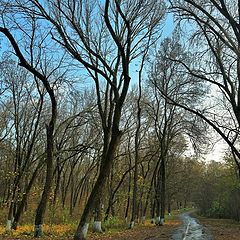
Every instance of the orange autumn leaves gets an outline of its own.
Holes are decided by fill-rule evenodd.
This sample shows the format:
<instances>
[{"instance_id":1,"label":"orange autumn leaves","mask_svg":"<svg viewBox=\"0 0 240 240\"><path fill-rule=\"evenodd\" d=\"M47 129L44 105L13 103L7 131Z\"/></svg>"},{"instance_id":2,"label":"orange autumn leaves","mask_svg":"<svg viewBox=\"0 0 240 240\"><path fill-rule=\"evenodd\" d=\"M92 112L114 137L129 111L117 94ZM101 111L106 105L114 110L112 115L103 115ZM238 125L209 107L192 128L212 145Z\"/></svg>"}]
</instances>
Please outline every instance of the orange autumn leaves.
<instances>
[{"instance_id":1,"label":"orange autumn leaves","mask_svg":"<svg viewBox=\"0 0 240 240\"><path fill-rule=\"evenodd\" d=\"M91 229L88 238L90 240L106 240L110 239L119 240L126 240L133 239L139 240L144 239L149 236L155 236L158 238L164 239L170 236L172 231L178 227L181 222L177 220L172 219L170 220L166 220L164 227L157 227L149 222L151 221L146 221L146 225L138 224L134 229L130 230L125 227L119 228L108 229L102 234L97 234L91 233ZM43 224L44 235L44 239L49 239L47 240L54 239L63 240L68 239L72 237L76 228L75 224L62 224L54 225L56 224L49 225ZM34 229L33 225L25 225L23 226L19 226L17 230L10 233L6 233L5 227L0 226L0 236L3 236L3 239L9 240L18 239L33 239L33 233Z\"/></svg>"},{"instance_id":2,"label":"orange autumn leaves","mask_svg":"<svg viewBox=\"0 0 240 240\"><path fill-rule=\"evenodd\" d=\"M69 235L75 231L76 226L70 224L54 225L47 225L43 224L44 234L44 235L49 236L57 236L61 237L64 236ZM23 226L19 226L17 230L10 231L12 232L10 233L6 233L6 229L2 226L0 226L0 236L3 235L7 236L8 235L12 237L16 237L33 236L34 226L32 225L25 225Z\"/></svg>"}]
</instances>

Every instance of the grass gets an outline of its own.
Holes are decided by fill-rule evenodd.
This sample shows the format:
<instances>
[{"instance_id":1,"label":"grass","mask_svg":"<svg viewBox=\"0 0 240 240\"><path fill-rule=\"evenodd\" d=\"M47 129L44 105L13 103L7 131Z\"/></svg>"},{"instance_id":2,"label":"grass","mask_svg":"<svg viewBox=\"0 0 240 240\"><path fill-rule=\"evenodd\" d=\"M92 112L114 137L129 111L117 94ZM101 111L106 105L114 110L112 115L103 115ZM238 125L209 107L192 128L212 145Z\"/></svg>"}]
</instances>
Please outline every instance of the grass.
<instances>
[{"instance_id":1,"label":"grass","mask_svg":"<svg viewBox=\"0 0 240 240\"><path fill-rule=\"evenodd\" d=\"M48 221L47 224L43 224L43 228L44 236L43 238L48 239L68 239L73 236L76 230L78 221L72 219L71 223L69 219L64 218L64 221L60 225L61 219L56 218L55 221ZM92 230L90 226L89 233L90 239L98 239L98 236L110 236L115 235L121 232L128 232L128 226L125 222L116 217L109 217L107 221L103 222L104 234L92 234ZM4 224L0 225L0 235L5 239L31 239L34 234L34 225L28 222L28 223L23 225L19 225L17 229L10 232L6 232L5 226ZM166 225L173 227L178 224L174 221L175 216L179 214L179 211L173 211L171 215L165 215ZM146 220L146 223L144 224L144 228L154 226L150 222L150 220ZM136 229L139 229L143 227L143 224L136 224ZM186 211L187 209L180 211Z\"/></svg>"}]
</instances>

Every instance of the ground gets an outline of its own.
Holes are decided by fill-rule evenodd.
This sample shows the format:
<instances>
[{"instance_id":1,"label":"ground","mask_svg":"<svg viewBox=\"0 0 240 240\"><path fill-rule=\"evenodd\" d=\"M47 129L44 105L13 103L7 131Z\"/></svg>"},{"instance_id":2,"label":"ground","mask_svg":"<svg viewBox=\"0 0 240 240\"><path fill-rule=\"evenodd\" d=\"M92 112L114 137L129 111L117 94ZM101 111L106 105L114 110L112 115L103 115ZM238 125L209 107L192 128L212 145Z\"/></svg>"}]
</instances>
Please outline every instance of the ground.
<instances>
[{"instance_id":1,"label":"ground","mask_svg":"<svg viewBox=\"0 0 240 240\"><path fill-rule=\"evenodd\" d=\"M240 238L240 223L231 220L221 219L212 219L202 218L200 217L199 219L200 223L204 225L210 231L214 237L214 240L239 240Z\"/></svg>"},{"instance_id":2,"label":"ground","mask_svg":"<svg viewBox=\"0 0 240 240\"><path fill-rule=\"evenodd\" d=\"M138 225L133 229L121 229L107 230L101 234L96 234L90 233L88 236L88 240L106 240L110 239L115 240L157 240L161 239L165 240L170 239L172 231L180 226L181 222L177 219L166 220L165 226L157 227L149 222L144 225ZM44 227L46 234L43 239L46 240L54 239L61 240L72 239L73 233L73 229L71 229L71 226L63 226L52 226L51 229L48 225ZM2 237L0 237L0 240L4 239L5 240L19 240L32 239L32 230L25 228L19 228L18 232L13 232L14 236L6 235L3 231Z\"/></svg>"},{"instance_id":3,"label":"ground","mask_svg":"<svg viewBox=\"0 0 240 240\"><path fill-rule=\"evenodd\" d=\"M176 219L171 219L173 220L167 220L164 226L159 226L157 227L153 225L147 224L144 226L138 226L135 228L131 230L127 230L111 235L106 234L104 237L104 234L101 238L97 238L93 236L88 239L94 240L98 240L96 239L102 240L106 240L110 239L115 240L135 240L133 239L140 240L158 240L160 239L165 240L170 239L173 230L180 226L181 222L180 221Z\"/></svg>"},{"instance_id":4,"label":"ground","mask_svg":"<svg viewBox=\"0 0 240 240\"><path fill-rule=\"evenodd\" d=\"M141 225L136 226L133 230L123 229L106 230L106 232L102 234L94 234L90 233L87 240L153 240L164 240L171 239L172 232L176 229L180 227L181 223L178 218L174 218L166 221L165 226L157 227L147 222L145 226ZM199 222L207 228L211 232L214 237L214 240L240 240L240 224L231 220L208 219L206 218L198 217ZM54 226L45 226L45 230L46 234L42 240L49 240L53 239L60 240L72 239L73 233L75 227L71 225L58 225ZM0 228L0 240L23 240L32 239L32 229L26 226L21 228L11 236L5 234Z\"/></svg>"}]
</instances>

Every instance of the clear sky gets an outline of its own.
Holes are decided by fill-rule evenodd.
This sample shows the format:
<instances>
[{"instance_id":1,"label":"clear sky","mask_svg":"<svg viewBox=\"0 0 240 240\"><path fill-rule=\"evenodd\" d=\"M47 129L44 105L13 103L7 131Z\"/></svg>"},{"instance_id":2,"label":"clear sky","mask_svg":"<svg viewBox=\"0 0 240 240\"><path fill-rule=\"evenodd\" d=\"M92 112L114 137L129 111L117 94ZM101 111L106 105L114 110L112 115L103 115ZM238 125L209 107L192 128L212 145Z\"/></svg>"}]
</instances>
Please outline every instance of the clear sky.
<instances>
[{"instance_id":1,"label":"clear sky","mask_svg":"<svg viewBox=\"0 0 240 240\"><path fill-rule=\"evenodd\" d=\"M163 31L163 38L168 37L171 35L173 31L175 26L173 18L173 14L172 13L168 13L166 17L165 26L164 24Z\"/></svg>"}]
</instances>

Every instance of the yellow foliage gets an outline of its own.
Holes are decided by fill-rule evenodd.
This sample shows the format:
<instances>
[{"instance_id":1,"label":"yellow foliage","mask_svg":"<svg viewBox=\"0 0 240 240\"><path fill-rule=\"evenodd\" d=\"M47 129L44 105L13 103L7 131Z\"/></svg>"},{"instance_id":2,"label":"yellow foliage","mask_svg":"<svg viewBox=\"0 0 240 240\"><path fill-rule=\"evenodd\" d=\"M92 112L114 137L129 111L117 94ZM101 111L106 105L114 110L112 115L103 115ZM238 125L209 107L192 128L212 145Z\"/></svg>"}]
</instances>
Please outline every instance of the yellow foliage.
<instances>
[{"instance_id":1,"label":"yellow foliage","mask_svg":"<svg viewBox=\"0 0 240 240\"><path fill-rule=\"evenodd\" d=\"M43 224L42 228L45 235L48 235L57 236L61 237L74 231L76 227L77 226L69 225L71 224L53 225L49 225ZM11 232L11 236L16 237L33 235L34 227L33 225L23 225L25 226L20 226L16 229L18 230L12 230ZM2 235L6 233L6 229L4 226L0 226L0 235Z\"/></svg>"},{"instance_id":2,"label":"yellow foliage","mask_svg":"<svg viewBox=\"0 0 240 240\"><path fill-rule=\"evenodd\" d=\"M1 235L5 232L5 228L2 226L0 226L0 235Z\"/></svg>"},{"instance_id":3,"label":"yellow foliage","mask_svg":"<svg viewBox=\"0 0 240 240\"><path fill-rule=\"evenodd\" d=\"M60 224L56 225L43 225L43 230L46 234L47 233L55 235L60 236L66 235L65 234L70 232L74 229L75 229L72 225L68 224Z\"/></svg>"}]
</instances>

